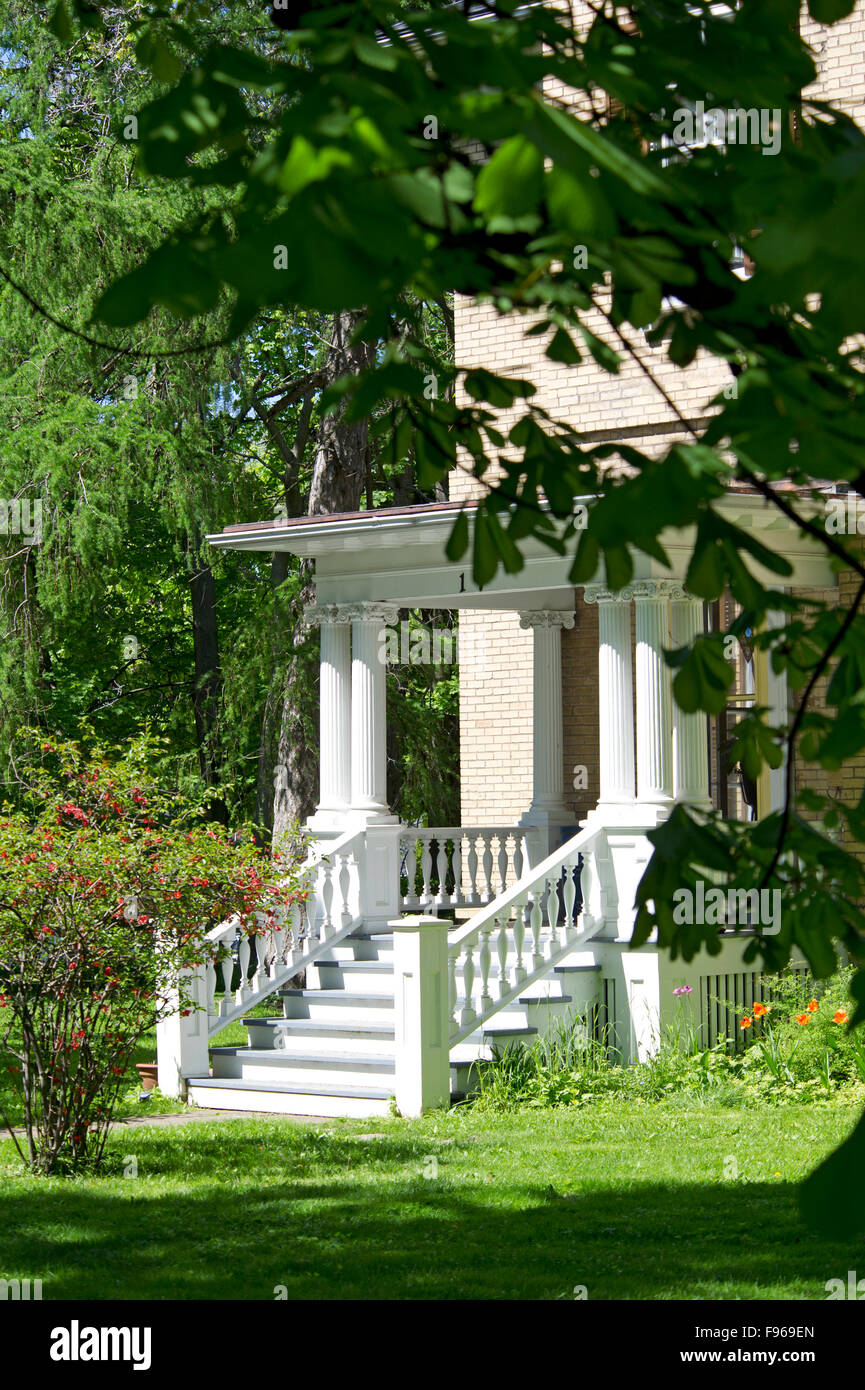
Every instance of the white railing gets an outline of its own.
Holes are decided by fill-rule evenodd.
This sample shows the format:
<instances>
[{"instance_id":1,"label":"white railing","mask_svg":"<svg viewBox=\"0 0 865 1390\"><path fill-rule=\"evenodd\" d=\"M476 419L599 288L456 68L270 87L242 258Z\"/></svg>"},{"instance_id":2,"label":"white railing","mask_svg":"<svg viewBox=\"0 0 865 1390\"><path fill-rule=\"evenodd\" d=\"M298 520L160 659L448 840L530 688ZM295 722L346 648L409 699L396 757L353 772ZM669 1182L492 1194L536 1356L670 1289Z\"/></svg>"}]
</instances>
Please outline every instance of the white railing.
<instances>
[{"instance_id":1,"label":"white railing","mask_svg":"<svg viewBox=\"0 0 865 1390\"><path fill-rule=\"evenodd\" d=\"M236 915L212 930L206 938L209 944L224 947L216 964L208 960L204 967L204 1000L209 1038L286 983L359 925L364 865L364 831L352 830L330 842L318 843L310 852L304 865L309 870L309 895L305 903L271 913L256 913L256 929L252 934L240 928ZM238 988L231 988L236 968L240 976Z\"/></svg>"},{"instance_id":2,"label":"white railing","mask_svg":"<svg viewBox=\"0 0 865 1390\"><path fill-rule=\"evenodd\" d=\"M450 1046L467 1037L577 946L594 936L616 914L615 885L604 830L597 827L582 831L538 865L528 870L521 879L449 936L448 947ZM492 972L494 957L499 968Z\"/></svg>"},{"instance_id":3,"label":"white railing","mask_svg":"<svg viewBox=\"0 0 865 1390\"><path fill-rule=\"evenodd\" d=\"M480 907L492 902L502 891L518 882L537 857L536 832L530 827L407 827L400 837L400 853L403 878L407 879L407 892L399 892L402 909Z\"/></svg>"}]
</instances>

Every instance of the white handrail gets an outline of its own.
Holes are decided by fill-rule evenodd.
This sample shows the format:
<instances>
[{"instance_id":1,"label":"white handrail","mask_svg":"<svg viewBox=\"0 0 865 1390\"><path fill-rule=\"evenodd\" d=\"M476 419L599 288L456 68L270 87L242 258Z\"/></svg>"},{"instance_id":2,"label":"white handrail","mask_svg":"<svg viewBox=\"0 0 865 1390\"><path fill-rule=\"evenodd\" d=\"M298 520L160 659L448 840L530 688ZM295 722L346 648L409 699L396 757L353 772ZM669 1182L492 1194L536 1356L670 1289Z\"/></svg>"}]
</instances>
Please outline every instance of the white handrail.
<instances>
[{"instance_id":1,"label":"white handrail","mask_svg":"<svg viewBox=\"0 0 865 1390\"><path fill-rule=\"evenodd\" d=\"M288 910L288 919L283 909L272 913L255 912L256 926L254 933L241 933L237 956L241 979L238 990L231 992L235 961L233 952L217 963L208 962L204 965L208 1036L212 1036L266 998L360 925L361 879L364 858L354 852L365 837L363 829L353 828L329 842L319 843L310 850L303 868L319 870L308 903L306 931L299 935L301 908L295 903ZM240 917L236 914L208 932L206 940L211 943L234 941L239 931ZM256 966L250 978L251 942L256 939ZM223 994L217 1009L216 1003L218 973L222 974Z\"/></svg>"},{"instance_id":2,"label":"white handrail","mask_svg":"<svg viewBox=\"0 0 865 1390\"><path fill-rule=\"evenodd\" d=\"M602 825L580 831L459 928L449 934L448 955L450 998L450 1046L462 1040L521 994L527 986L547 973L558 961L602 929L608 917L614 915L614 883L606 850L606 836ZM494 953L498 962L498 981L492 994L492 963ZM581 902L577 909L577 876Z\"/></svg>"}]
</instances>

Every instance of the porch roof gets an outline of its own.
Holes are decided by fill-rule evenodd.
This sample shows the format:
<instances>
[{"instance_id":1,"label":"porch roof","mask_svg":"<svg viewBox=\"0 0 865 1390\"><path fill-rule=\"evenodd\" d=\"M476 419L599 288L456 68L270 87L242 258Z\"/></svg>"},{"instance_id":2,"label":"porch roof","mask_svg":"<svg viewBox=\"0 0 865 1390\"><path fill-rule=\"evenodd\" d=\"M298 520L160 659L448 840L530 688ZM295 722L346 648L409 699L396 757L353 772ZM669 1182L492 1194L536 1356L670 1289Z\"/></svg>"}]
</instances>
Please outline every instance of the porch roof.
<instances>
[{"instance_id":1,"label":"porch roof","mask_svg":"<svg viewBox=\"0 0 865 1390\"><path fill-rule=\"evenodd\" d=\"M243 523L206 538L217 549L260 552L285 551L316 562L316 597L320 604L369 600L396 602L402 607L461 609L574 609L574 585L567 580L572 558L558 556L533 537L520 543L525 565L517 575L500 572L481 589L472 581L470 557L456 563L449 561L444 549L459 512L476 510L476 502L447 502L367 511ZM723 514L740 527L765 534L767 546L784 554L793 566L793 574L785 583L802 588L829 588L837 584L826 552L757 494L732 491L717 504ZM640 552L634 553L635 579L683 578L693 545L694 528L663 532L661 540L672 562L669 570ZM778 578L748 559L748 567L759 580L776 586ZM818 506L804 495L798 498L800 512L818 514ZM575 503L590 505L594 497L576 498ZM591 582L604 583L603 567Z\"/></svg>"}]
</instances>

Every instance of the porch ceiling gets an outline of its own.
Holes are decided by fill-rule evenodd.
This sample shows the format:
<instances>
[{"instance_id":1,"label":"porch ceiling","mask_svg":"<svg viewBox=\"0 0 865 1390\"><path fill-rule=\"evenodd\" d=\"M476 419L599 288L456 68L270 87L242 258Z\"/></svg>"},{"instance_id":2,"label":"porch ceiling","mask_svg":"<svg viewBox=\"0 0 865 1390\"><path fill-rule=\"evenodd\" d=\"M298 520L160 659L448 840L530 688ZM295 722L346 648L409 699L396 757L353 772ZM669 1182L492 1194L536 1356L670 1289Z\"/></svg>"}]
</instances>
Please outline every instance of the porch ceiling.
<instances>
[{"instance_id":1,"label":"porch ceiling","mask_svg":"<svg viewBox=\"0 0 865 1390\"><path fill-rule=\"evenodd\" d=\"M481 591L472 579L469 556L455 565L446 558L445 547L455 520L463 508L458 504L441 504L236 525L206 539L217 549L262 552L285 551L316 562L316 596L319 604L371 600L396 602L402 607L528 610L534 609L569 610L574 607L574 587L567 578L572 559L559 557L531 537L520 544L526 565L517 575L499 573ZM789 558L795 572L785 583L804 588L833 587L836 582L824 550L755 494L731 493L718 504L724 514L742 528L761 532L767 545ZM672 562L669 570L639 552L634 555L635 579L683 578L693 543L693 529L665 532L661 538ZM777 584L777 578L748 560L748 567L762 582ZM817 509L798 498L800 512ZM591 582L605 582L602 567ZM589 504L592 498L575 499Z\"/></svg>"}]
</instances>

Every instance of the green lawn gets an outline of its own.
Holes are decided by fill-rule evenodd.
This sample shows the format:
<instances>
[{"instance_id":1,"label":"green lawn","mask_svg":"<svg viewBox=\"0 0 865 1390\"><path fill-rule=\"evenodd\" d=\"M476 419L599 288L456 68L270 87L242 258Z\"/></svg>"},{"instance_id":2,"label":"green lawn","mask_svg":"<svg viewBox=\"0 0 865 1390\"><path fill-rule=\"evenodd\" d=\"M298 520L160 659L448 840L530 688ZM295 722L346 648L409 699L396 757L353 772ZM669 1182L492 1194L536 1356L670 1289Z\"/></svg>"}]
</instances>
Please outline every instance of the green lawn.
<instances>
[{"instance_id":1,"label":"green lawn","mask_svg":"<svg viewBox=\"0 0 865 1390\"><path fill-rule=\"evenodd\" d=\"M862 1264L862 1240L827 1243L799 1224L794 1185L848 1132L857 1116L854 1107L838 1104L735 1110L618 1100L580 1108L486 1115L464 1108L419 1120L300 1123L273 1118L202 1123L162 1130L137 1128L111 1140L116 1177L37 1180L21 1176L10 1141L0 1144L0 1276L43 1278L45 1298L270 1299L281 1284L290 1299L571 1299L576 1285L586 1285L589 1299L824 1299L826 1281ZM120 1162L130 1152L137 1160L138 1178L120 1177Z\"/></svg>"}]
</instances>

